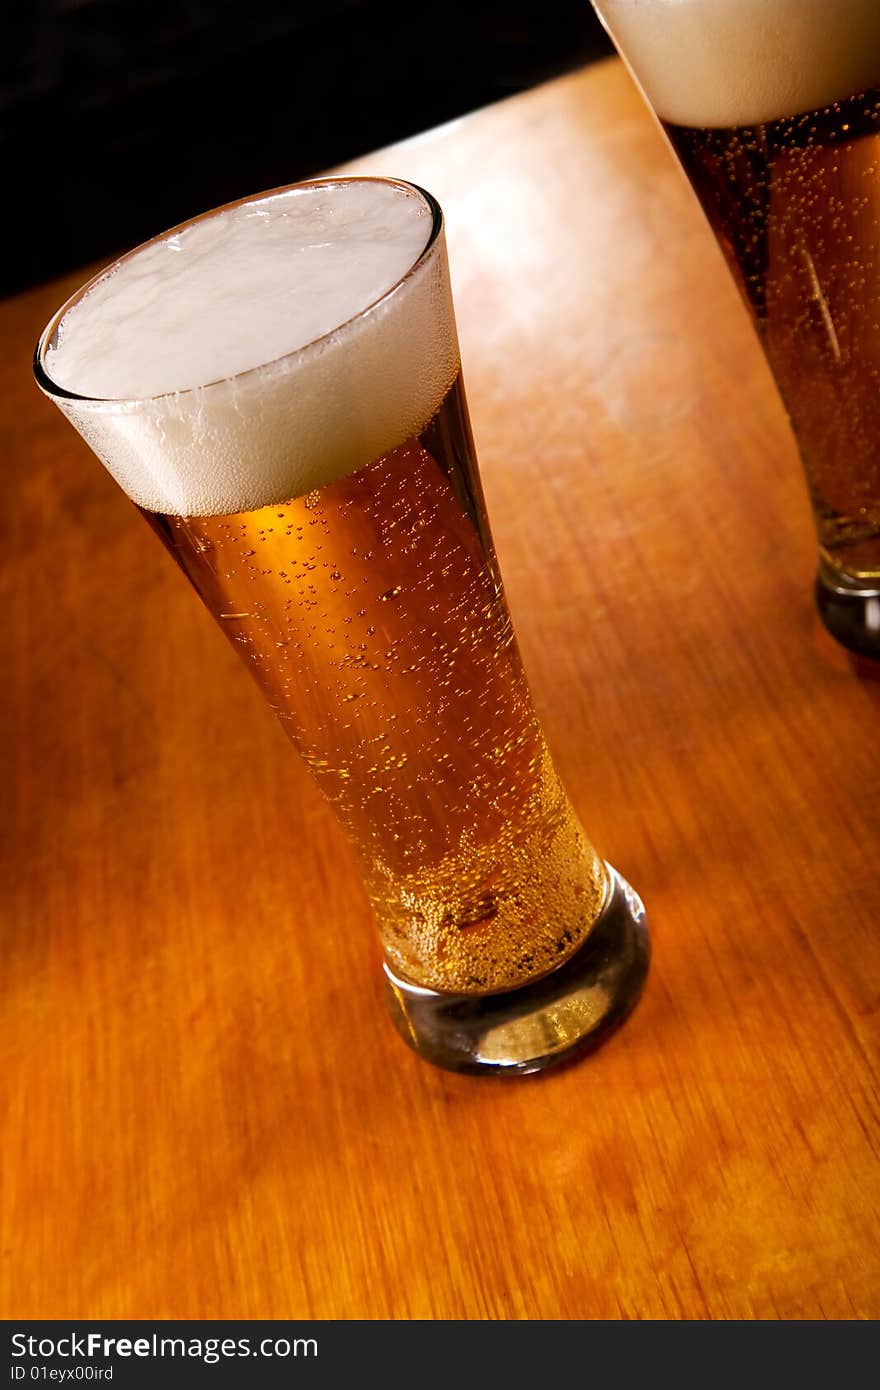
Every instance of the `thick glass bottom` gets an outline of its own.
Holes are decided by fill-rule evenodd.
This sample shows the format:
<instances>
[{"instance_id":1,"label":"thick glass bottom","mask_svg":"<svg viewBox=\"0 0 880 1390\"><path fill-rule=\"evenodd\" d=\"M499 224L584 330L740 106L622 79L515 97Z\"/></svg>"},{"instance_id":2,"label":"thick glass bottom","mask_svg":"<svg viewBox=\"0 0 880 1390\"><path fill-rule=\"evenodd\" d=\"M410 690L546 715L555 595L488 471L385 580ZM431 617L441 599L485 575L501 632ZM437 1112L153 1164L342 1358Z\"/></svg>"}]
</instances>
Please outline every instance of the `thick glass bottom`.
<instances>
[{"instance_id":1,"label":"thick glass bottom","mask_svg":"<svg viewBox=\"0 0 880 1390\"><path fill-rule=\"evenodd\" d=\"M650 952L643 903L628 884L609 865L609 897L585 942L561 967L523 988L482 996L441 993L417 986L398 977L385 965L391 1018L404 1039L422 1058L447 1069L471 1073L528 1074L561 1064L597 1047L626 1017L638 999L646 977Z\"/></svg>"},{"instance_id":2,"label":"thick glass bottom","mask_svg":"<svg viewBox=\"0 0 880 1390\"><path fill-rule=\"evenodd\" d=\"M869 579L862 581L849 580L835 571L821 558L815 586L816 603L822 622L831 635L847 649L862 656L880 660L880 582Z\"/></svg>"}]
</instances>

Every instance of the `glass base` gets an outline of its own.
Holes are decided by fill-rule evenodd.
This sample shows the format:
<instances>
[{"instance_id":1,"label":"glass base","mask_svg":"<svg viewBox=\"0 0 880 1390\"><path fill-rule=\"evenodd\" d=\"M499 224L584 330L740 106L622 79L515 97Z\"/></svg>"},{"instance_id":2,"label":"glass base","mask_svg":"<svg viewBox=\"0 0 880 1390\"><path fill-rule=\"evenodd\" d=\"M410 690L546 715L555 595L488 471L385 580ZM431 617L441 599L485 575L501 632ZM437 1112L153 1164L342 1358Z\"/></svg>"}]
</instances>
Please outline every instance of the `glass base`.
<instances>
[{"instance_id":1,"label":"glass base","mask_svg":"<svg viewBox=\"0 0 880 1390\"><path fill-rule=\"evenodd\" d=\"M472 1073L528 1074L563 1063L598 1046L621 1023L635 1005L645 981L650 952L643 904L630 885L609 865L609 897L584 944L567 961L550 974L522 988L482 996L442 993L410 984L385 967L391 1016L403 1039L423 1058L446 1069Z\"/></svg>"},{"instance_id":2,"label":"glass base","mask_svg":"<svg viewBox=\"0 0 880 1390\"><path fill-rule=\"evenodd\" d=\"M820 560L815 586L816 603L822 622L831 635L847 649L862 656L880 659L880 584L872 580L848 581L832 569L824 560Z\"/></svg>"}]
</instances>

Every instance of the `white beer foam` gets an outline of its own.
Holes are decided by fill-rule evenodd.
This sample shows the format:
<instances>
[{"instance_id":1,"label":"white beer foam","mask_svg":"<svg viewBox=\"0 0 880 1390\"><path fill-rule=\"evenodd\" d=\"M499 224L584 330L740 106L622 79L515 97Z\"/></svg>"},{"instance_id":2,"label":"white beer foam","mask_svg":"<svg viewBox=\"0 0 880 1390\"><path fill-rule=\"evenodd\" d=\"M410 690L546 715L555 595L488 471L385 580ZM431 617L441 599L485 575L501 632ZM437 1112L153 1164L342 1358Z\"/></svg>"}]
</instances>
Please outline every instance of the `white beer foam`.
<instances>
[{"instance_id":1,"label":"white beer foam","mask_svg":"<svg viewBox=\"0 0 880 1390\"><path fill-rule=\"evenodd\" d=\"M223 209L137 250L95 281L63 314L42 358L50 382L72 393L52 396L134 502L152 511L184 515L214 515L249 510L298 496L352 472L419 431L436 412L458 371L458 353L442 236L423 257L434 225L431 209L420 193L403 183L363 179L306 184Z\"/></svg>"},{"instance_id":2,"label":"white beer foam","mask_svg":"<svg viewBox=\"0 0 880 1390\"><path fill-rule=\"evenodd\" d=\"M667 122L698 127L726 127L757 124L819 108L876 85L880 79L880 0L596 0L596 6L658 115Z\"/></svg>"}]
</instances>

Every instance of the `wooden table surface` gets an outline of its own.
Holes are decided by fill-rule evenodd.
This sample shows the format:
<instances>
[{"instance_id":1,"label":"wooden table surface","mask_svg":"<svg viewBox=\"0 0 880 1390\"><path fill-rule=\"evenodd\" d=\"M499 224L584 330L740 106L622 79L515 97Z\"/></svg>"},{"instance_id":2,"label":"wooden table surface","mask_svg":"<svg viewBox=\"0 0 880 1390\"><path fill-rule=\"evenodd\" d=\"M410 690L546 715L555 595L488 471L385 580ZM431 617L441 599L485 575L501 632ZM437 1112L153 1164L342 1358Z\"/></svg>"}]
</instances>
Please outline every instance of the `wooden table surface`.
<instances>
[{"instance_id":1,"label":"wooden table surface","mask_svg":"<svg viewBox=\"0 0 880 1390\"><path fill-rule=\"evenodd\" d=\"M680 1318L875 1317L880 1313L878 1093L880 670L836 648L812 612L815 541L794 445L746 317L694 202L619 64L609 60L350 166L416 180L444 204L464 363L488 504L521 647L557 761L593 839L645 897L655 945L649 984L636 1013L603 1049L561 1073L515 1080L461 1077L432 1069L403 1047L384 1014L377 946L364 894L333 818L243 668L139 517L30 378L30 350L45 320L82 276L45 286L0 305L6 505L3 854L1 1314L6 1317Z\"/></svg>"}]
</instances>

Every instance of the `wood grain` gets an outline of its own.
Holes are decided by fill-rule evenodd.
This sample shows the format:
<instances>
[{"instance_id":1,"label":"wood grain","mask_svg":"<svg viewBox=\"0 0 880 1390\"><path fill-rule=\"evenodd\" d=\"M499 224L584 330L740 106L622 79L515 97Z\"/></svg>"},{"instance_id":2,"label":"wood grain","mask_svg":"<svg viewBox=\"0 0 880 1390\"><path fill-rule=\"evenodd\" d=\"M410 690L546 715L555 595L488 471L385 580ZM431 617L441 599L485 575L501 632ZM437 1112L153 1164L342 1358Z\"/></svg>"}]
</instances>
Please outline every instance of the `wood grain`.
<instances>
[{"instance_id":1,"label":"wood grain","mask_svg":"<svg viewBox=\"0 0 880 1390\"><path fill-rule=\"evenodd\" d=\"M655 953L645 999L622 1031L594 1056L561 1073L511 1082L458 1077L431 1069L405 1050L384 1016L373 931L362 889L332 817L230 649L123 496L30 380L30 351L42 325L80 276L0 305L4 415L5 794L3 798L2 1249L0 1311L6 1317L728 1318L875 1317L880 1311L878 1128L878 670L847 656L819 628L810 596L816 546L793 442L748 323L696 206L622 70L614 60L513 99L352 166L417 180L444 203L465 370L489 508L521 647L559 764L592 837L646 898Z\"/></svg>"}]
</instances>

